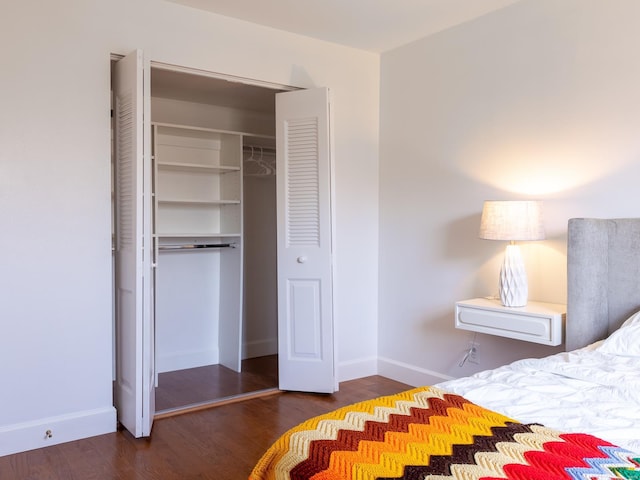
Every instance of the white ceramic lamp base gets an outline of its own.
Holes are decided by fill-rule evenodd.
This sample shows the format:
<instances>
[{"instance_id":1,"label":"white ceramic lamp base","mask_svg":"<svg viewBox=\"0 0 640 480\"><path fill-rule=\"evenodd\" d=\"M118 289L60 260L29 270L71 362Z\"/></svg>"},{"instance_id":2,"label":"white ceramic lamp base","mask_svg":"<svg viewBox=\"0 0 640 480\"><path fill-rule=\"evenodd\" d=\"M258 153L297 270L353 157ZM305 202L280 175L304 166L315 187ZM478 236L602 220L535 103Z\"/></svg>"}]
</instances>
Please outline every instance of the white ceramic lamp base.
<instances>
[{"instance_id":1,"label":"white ceramic lamp base","mask_svg":"<svg viewBox=\"0 0 640 480\"><path fill-rule=\"evenodd\" d=\"M526 306L528 297L528 283L523 260L521 255L519 246L512 244L507 246L503 263L500 274L499 289L499 293L500 299L503 305L509 307L519 307Z\"/></svg>"}]
</instances>

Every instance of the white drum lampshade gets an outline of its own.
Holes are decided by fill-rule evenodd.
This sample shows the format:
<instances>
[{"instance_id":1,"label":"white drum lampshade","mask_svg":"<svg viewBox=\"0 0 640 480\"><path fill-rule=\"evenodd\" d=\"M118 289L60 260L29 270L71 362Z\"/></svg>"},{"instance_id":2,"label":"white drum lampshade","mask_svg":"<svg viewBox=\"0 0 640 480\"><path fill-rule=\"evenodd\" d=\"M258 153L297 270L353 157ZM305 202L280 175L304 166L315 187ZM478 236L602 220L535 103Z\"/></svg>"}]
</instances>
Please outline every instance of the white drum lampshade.
<instances>
[{"instance_id":1,"label":"white drum lampshade","mask_svg":"<svg viewBox=\"0 0 640 480\"><path fill-rule=\"evenodd\" d=\"M483 239L509 241L500 273L499 293L502 304L509 307L520 307L527 305L528 293L528 285L526 273L519 246L514 243L518 241L526 241L543 240L545 236L542 211L542 201L485 201L481 218L479 237Z\"/></svg>"}]
</instances>

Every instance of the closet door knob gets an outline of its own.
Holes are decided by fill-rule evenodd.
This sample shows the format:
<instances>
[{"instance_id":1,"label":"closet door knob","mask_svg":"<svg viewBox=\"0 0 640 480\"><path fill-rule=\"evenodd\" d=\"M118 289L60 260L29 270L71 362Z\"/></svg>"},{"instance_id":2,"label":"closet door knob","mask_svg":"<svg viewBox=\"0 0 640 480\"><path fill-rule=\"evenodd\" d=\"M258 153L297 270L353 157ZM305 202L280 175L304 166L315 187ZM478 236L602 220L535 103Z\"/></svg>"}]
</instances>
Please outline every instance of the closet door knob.
<instances>
[{"instance_id":1,"label":"closet door knob","mask_svg":"<svg viewBox=\"0 0 640 480\"><path fill-rule=\"evenodd\" d=\"M306 262L307 261L307 257L305 256L301 256L297 257L297 262L301 264Z\"/></svg>"}]
</instances>

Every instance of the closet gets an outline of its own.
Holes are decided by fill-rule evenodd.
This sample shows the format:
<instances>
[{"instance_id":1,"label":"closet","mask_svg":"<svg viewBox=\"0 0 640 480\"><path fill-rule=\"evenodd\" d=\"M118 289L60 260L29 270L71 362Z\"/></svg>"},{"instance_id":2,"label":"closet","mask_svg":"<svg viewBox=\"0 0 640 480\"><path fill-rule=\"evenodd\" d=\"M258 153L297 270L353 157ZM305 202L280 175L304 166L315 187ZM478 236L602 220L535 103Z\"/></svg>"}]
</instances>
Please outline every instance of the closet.
<instances>
[{"instance_id":1,"label":"closet","mask_svg":"<svg viewBox=\"0 0 640 480\"><path fill-rule=\"evenodd\" d=\"M244 393L262 382L248 384L246 377L234 376L224 368L239 373L243 371L243 360L265 357L274 375L278 365L272 359L277 353L275 174L275 90L163 69L151 68L151 104L154 200L154 229L156 242L156 370L158 374L157 403L166 391L169 375L183 380L189 375L197 385L181 382L175 384L199 390L191 397L183 392L181 396L188 404L212 401L216 397ZM224 380L243 384L225 387L208 384ZM264 380L264 385L276 388L276 377ZM181 408L179 404L169 402L168 408ZM158 402L159 411L165 406Z\"/></svg>"},{"instance_id":2,"label":"closet","mask_svg":"<svg viewBox=\"0 0 640 480\"><path fill-rule=\"evenodd\" d=\"M176 378L194 377L202 393L194 392L193 398L182 392L180 398L191 398L187 404L212 401L214 397L243 393L248 387L223 388L205 383L221 381L221 377L240 382L241 378L232 376L221 367L240 373L245 359L277 355L275 180L275 166L268 168L266 151L275 153L274 125L275 91L171 70L151 68L151 98L153 185L153 228L155 240L155 336L158 409L182 407L178 402L160 403L170 371L175 384L192 389L189 383L175 382ZM278 387L274 378L269 387ZM257 216L251 209L261 209Z\"/></svg>"},{"instance_id":3,"label":"closet","mask_svg":"<svg viewBox=\"0 0 640 480\"><path fill-rule=\"evenodd\" d=\"M328 393L336 390L333 340L332 193L329 89L317 88L281 93L273 84L221 80L220 76L145 60L141 50L112 61L114 180L114 287L115 369L114 400L121 424L137 437L150 435L155 412L165 409L157 401L165 376L210 367L238 373L248 358L277 355L278 388ZM275 161L276 149L278 153L277 176Z\"/></svg>"},{"instance_id":4,"label":"closet","mask_svg":"<svg viewBox=\"0 0 640 480\"><path fill-rule=\"evenodd\" d=\"M157 410L175 409L254 389L277 387L277 340L275 134L275 90L164 68L151 67L150 84L151 205L153 308ZM229 372L242 372L243 360L261 375L249 382ZM211 384L221 377L230 385L226 387ZM269 364L267 371L260 363L263 356ZM183 391L195 384L194 392Z\"/></svg>"}]
</instances>

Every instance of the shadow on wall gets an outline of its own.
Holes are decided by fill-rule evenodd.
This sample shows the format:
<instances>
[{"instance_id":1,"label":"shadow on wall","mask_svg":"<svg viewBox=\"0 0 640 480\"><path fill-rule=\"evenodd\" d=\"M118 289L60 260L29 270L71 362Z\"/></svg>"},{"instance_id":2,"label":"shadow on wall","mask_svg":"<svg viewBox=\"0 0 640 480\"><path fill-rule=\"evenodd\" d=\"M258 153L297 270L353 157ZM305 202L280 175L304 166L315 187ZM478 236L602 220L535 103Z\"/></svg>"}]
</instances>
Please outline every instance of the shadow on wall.
<instances>
[{"instance_id":1,"label":"shadow on wall","mask_svg":"<svg viewBox=\"0 0 640 480\"><path fill-rule=\"evenodd\" d=\"M293 65L291 70L290 81L290 85L295 86L306 88L314 88L318 86L313 79L309 74L306 69L306 68L300 65Z\"/></svg>"}]
</instances>

